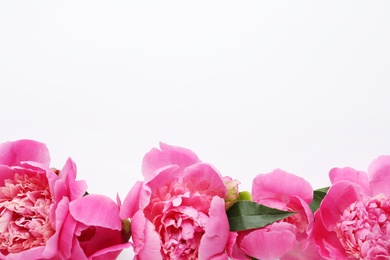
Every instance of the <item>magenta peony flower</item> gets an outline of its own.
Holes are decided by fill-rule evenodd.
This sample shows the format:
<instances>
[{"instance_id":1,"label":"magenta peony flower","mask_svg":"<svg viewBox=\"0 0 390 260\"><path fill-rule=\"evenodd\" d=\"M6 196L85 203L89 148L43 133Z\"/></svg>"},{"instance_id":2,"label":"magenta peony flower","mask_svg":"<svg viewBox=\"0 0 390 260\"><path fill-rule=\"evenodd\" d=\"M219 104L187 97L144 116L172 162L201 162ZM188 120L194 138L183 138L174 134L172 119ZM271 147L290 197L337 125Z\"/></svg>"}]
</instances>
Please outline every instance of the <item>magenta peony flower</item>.
<instances>
[{"instance_id":1,"label":"magenta peony flower","mask_svg":"<svg viewBox=\"0 0 390 260\"><path fill-rule=\"evenodd\" d=\"M311 235L313 227L313 215L309 205L313 197L313 191L311 185L302 178L278 169L270 173L266 174L260 174L253 179L252 193L253 201L266 206L283 210L296 212L297 213L285 219L273 223L263 228L238 232L237 243L238 248L245 254L252 257L263 260L280 259L284 260L301 259L321 259L313 242ZM237 251L231 256L235 259L243 259L243 255Z\"/></svg>"},{"instance_id":2,"label":"magenta peony flower","mask_svg":"<svg viewBox=\"0 0 390 260\"><path fill-rule=\"evenodd\" d=\"M332 185L321 204L319 209L315 214L315 219L316 223L314 228L315 240L320 249L320 253L327 259L389 259L390 251L390 156L381 156L372 162L368 169L368 174L364 172L355 170L351 168L335 168L331 170L329 174Z\"/></svg>"},{"instance_id":3,"label":"magenta peony flower","mask_svg":"<svg viewBox=\"0 0 390 260\"><path fill-rule=\"evenodd\" d=\"M0 144L0 259L30 260L39 259L114 259L126 245L122 238L122 223L119 217L119 208L117 204L107 197L100 195L90 195L83 197L87 187L85 181L76 181L76 167L73 161L69 159L61 171L54 170L49 168L50 156L45 144L27 140L14 141Z\"/></svg>"},{"instance_id":4,"label":"magenta peony flower","mask_svg":"<svg viewBox=\"0 0 390 260\"><path fill-rule=\"evenodd\" d=\"M229 238L229 226L226 213L224 200L227 193L227 189L220 175L211 165L201 162L193 152L183 148L170 146L160 143L161 151L155 148L146 154L143 161L142 170L145 180L135 184L124 201L121 211L121 218L131 218L132 237L134 244L136 259L228 259L225 249Z\"/></svg>"}]
</instances>

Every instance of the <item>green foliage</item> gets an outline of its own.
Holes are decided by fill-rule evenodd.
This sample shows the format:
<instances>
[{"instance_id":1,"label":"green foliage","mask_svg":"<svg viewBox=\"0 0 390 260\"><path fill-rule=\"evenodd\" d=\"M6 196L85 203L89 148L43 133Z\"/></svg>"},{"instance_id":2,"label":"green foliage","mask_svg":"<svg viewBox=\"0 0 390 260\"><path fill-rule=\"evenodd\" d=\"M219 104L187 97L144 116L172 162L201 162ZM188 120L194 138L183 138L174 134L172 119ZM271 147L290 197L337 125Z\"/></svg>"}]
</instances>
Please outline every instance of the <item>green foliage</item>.
<instances>
[{"instance_id":1,"label":"green foliage","mask_svg":"<svg viewBox=\"0 0 390 260\"><path fill-rule=\"evenodd\" d=\"M279 221L296 213L294 212L283 211L277 209L268 207L251 201L245 200L240 200L235 203L227 212L228 219L231 231L239 231L264 227L274 222Z\"/></svg>"},{"instance_id":2,"label":"green foliage","mask_svg":"<svg viewBox=\"0 0 390 260\"><path fill-rule=\"evenodd\" d=\"M310 204L310 207L313 213L318 210L322 201L327 193L327 192L329 189L329 187L324 187L326 188L321 188L313 191L313 200Z\"/></svg>"}]
</instances>

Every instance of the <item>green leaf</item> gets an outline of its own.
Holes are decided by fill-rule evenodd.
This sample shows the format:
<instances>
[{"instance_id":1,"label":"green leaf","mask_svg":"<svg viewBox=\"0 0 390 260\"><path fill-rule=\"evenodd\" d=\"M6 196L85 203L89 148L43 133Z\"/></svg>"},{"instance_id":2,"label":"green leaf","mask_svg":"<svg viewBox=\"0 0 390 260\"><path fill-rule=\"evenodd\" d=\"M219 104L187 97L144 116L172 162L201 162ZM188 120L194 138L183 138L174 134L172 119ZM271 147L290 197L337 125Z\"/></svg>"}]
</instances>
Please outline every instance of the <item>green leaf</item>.
<instances>
[{"instance_id":1,"label":"green leaf","mask_svg":"<svg viewBox=\"0 0 390 260\"><path fill-rule=\"evenodd\" d=\"M231 231L239 231L264 227L274 222L279 221L296 213L293 212L284 211L268 207L251 201L244 201L237 201L227 212L228 219Z\"/></svg>"},{"instance_id":2,"label":"green leaf","mask_svg":"<svg viewBox=\"0 0 390 260\"><path fill-rule=\"evenodd\" d=\"M313 191L313 200L310 204L310 207L313 213L318 210L322 201L327 193L327 192L329 189L329 187L324 187L326 188L321 188Z\"/></svg>"},{"instance_id":3,"label":"green leaf","mask_svg":"<svg viewBox=\"0 0 390 260\"><path fill-rule=\"evenodd\" d=\"M326 193L327 193L330 188L331 187L322 187L324 188L320 188L314 191L316 191Z\"/></svg>"}]
</instances>

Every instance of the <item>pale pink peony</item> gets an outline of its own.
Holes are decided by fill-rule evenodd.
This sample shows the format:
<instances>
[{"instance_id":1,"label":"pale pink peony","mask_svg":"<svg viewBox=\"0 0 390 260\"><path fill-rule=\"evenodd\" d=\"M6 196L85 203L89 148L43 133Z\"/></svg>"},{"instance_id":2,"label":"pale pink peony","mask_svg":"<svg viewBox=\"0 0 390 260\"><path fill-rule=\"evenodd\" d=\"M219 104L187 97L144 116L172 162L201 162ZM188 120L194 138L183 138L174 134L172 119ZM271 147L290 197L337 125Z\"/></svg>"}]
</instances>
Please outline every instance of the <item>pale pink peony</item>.
<instances>
[{"instance_id":1,"label":"pale pink peony","mask_svg":"<svg viewBox=\"0 0 390 260\"><path fill-rule=\"evenodd\" d=\"M253 201L266 206L283 210L296 212L297 213L285 219L273 223L263 228L238 232L237 243L237 247L242 251L237 250L232 254L232 258L237 259L245 259L249 256L264 260L282 259L281 260L305 259L309 260L314 259L321 259L313 242L311 234L313 227L313 215L309 205L313 197L313 191L311 185L302 178L278 169L270 173L266 174L260 174L253 179L252 193ZM248 256L242 256L243 253Z\"/></svg>"},{"instance_id":2,"label":"pale pink peony","mask_svg":"<svg viewBox=\"0 0 390 260\"><path fill-rule=\"evenodd\" d=\"M56 232L51 225L49 214L50 207L53 203L46 177L39 174L31 176L15 174L14 179L6 179L3 187L0 187L0 207L1 211L0 236L0 252L17 253L33 247L45 245L47 240Z\"/></svg>"},{"instance_id":3,"label":"pale pink peony","mask_svg":"<svg viewBox=\"0 0 390 260\"><path fill-rule=\"evenodd\" d=\"M73 161L69 159L61 171L54 170L49 168L50 156L45 144L27 140L14 141L0 144L0 259L30 260L39 259L114 259L126 245L122 239L122 223L119 217L119 206L109 198L101 195L90 195L83 197L87 187L85 181L76 181L76 167Z\"/></svg>"},{"instance_id":4,"label":"pale pink peony","mask_svg":"<svg viewBox=\"0 0 390 260\"><path fill-rule=\"evenodd\" d=\"M142 169L145 180L135 184L124 201L121 211L121 218L131 218L132 237L134 244L136 259L219 259L228 259L225 249L229 238L229 226L225 209L224 199L227 193L227 189L220 175L211 165L202 163L192 151L182 148L160 143L161 151L155 148L146 154L143 161Z\"/></svg>"},{"instance_id":5,"label":"pale pink peony","mask_svg":"<svg viewBox=\"0 0 390 260\"><path fill-rule=\"evenodd\" d=\"M368 174L364 172L355 170L351 168L335 168L330 171L330 178L332 185L321 204L319 209L315 214L315 219L316 223L314 228L315 240L320 249L321 254L327 259L389 259L390 253L390 156L381 156L372 162L368 169Z\"/></svg>"}]
</instances>

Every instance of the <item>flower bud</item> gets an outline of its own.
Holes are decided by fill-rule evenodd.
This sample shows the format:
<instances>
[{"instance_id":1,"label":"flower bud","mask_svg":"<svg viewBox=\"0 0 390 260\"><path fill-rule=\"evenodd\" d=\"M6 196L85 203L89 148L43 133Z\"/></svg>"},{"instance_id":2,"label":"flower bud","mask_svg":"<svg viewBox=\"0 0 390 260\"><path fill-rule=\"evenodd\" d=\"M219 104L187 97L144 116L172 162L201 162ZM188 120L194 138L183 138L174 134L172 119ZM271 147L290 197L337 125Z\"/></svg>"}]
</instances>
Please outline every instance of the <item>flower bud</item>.
<instances>
[{"instance_id":1,"label":"flower bud","mask_svg":"<svg viewBox=\"0 0 390 260\"><path fill-rule=\"evenodd\" d=\"M228 210L237 200L239 195L239 191L238 186L240 183L238 180L234 180L230 177L229 176L225 176L224 178L223 176L223 181L225 184L227 188L227 194L225 198L225 209Z\"/></svg>"}]
</instances>

